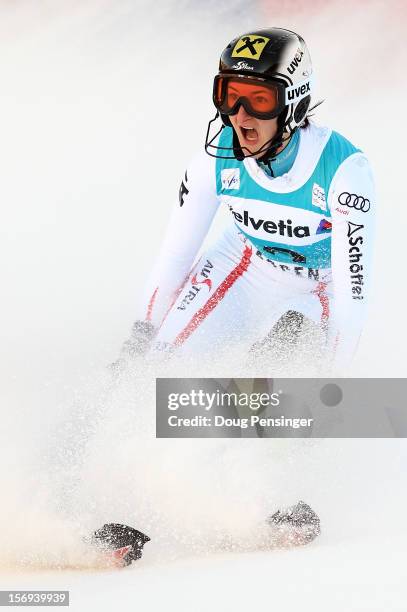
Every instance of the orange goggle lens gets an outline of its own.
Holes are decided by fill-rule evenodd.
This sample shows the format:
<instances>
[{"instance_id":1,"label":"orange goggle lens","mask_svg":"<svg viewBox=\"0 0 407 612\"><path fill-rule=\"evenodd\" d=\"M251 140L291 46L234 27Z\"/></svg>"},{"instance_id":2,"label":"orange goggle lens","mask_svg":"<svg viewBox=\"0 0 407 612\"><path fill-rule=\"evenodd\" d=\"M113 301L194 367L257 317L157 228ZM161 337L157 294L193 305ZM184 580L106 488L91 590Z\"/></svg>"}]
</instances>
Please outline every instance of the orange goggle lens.
<instances>
[{"instance_id":1,"label":"orange goggle lens","mask_svg":"<svg viewBox=\"0 0 407 612\"><path fill-rule=\"evenodd\" d=\"M274 115L280 113L281 100L282 96L280 91L280 87L276 84L260 80L225 77L218 77L215 79L214 98L215 105L220 112L226 114L233 114L237 112L240 104L242 104L248 112L254 115L266 118Z\"/></svg>"}]
</instances>

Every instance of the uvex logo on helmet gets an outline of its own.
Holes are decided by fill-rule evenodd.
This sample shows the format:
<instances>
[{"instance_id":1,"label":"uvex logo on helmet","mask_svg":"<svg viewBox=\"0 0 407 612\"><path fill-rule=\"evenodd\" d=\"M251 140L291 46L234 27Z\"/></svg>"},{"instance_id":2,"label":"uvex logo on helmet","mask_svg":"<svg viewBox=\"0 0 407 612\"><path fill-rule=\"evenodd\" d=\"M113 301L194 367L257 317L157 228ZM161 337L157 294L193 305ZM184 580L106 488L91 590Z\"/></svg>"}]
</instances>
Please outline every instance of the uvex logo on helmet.
<instances>
[{"instance_id":1,"label":"uvex logo on helmet","mask_svg":"<svg viewBox=\"0 0 407 612\"><path fill-rule=\"evenodd\" d=\"M302 59L304 52L300 49L298 49L296 54L290 64L287 68L289 74L293 74L297 68Z\"/></svg>"},{"instance_id":2,"label":"uvex logo on helmet","mask_svg":"<svg viewBox=\"0 0 407 612\"><path fill-rule=\"evenodd\" d=\"M292 103L292 102L301 100L303 98L309 95L311 91L311 79L307 80L290 87L286 87L286 104Z\"/></svg>"}]
</instances>

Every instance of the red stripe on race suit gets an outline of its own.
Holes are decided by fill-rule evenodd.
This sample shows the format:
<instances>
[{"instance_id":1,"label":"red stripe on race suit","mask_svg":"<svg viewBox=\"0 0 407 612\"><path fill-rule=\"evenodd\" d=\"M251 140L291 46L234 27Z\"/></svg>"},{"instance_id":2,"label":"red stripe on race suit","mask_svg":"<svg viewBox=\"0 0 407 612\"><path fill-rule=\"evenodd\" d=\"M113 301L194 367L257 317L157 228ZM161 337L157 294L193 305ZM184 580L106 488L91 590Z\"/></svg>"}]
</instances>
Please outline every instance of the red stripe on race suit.
<instances>
[{"instance_id":1,"label":"red stripe on race suit","mask_svg":"<svg viewBox=\"0 0 407 612\"><path fill-rule=\"evenodd\" d=\"M321 324L324 329L327 327L330 314L330 305L329 298L325 291L328 283L323 282L319 282L316 289L312 292L318 296L322 308L321 319Z\"/></svg>"},{"instance_id":2,"label":"red stripe on race suit","mask_svg":"<svg viewBox=\"0 0 407 612\"><path fill-rule=\"evenodd\" d=\"M198 310L184 329L179 333L174 342L174 346L180 346L206 318L209 314L219 303L225 296L227 292L237 280L241 276L246 272L251 262L252 250L251 246L245 246L242 257L239 263L232 271L222 282L203 307Z\"/></svg>"},{"instance_id":3,"label":"red stripe on race suit","mask_svg":"<svg viewBox=\"0 0 407 612\"><path fill-rule=\"evenodd\" d=\"M147 321L151 321L152 315L153 306L158 292L158 286L153 293L151 297L148 305L146 319Z\"/></svg>"}]
</instances>

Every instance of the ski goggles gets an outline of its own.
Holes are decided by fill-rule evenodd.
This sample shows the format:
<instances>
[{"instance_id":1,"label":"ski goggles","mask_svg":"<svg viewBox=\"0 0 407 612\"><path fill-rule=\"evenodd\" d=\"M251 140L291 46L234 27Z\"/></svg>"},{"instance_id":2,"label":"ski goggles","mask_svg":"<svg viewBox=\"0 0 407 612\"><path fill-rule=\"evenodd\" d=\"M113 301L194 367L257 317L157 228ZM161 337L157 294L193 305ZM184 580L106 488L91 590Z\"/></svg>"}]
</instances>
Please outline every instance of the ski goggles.
<instances>
[{"instance_id":1,"label":"ski goggles","mask_svg":"<svg viewBox=\"0 0 407 612\"><path fill-rule=\"evenodd\" d=\"M235 115L238 111L241 104L244 107L247 113L259 119L269 119L277 117L283 110L285 106L285 85L276 81L270 81L260 78L252 78L244 76L228 75L217 75L214 80L213 97L214 105L221 114L230 115Z\"/></svg>"}]
</instances>

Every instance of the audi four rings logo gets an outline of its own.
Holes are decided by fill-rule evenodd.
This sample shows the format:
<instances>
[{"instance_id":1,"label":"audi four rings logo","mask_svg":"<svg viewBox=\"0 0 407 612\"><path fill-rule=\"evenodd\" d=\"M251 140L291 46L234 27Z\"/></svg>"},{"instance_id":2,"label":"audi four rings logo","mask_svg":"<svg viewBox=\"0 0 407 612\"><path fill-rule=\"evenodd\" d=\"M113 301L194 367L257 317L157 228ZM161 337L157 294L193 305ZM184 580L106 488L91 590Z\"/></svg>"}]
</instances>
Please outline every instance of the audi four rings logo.
<instances>
[{"instance_id":1,"label":"audi four rings logo","mask_svg":"<svg viewBox=\"0 0 407 612\"><path fill-rule=\"evenodd\" d=\"M339 195L338 200L339 204L353 208L362 212L368 212L370 209L370 200L361 196L355 194L351 194L347 192L344 192Z\"/></svg>"}]
</instances>

